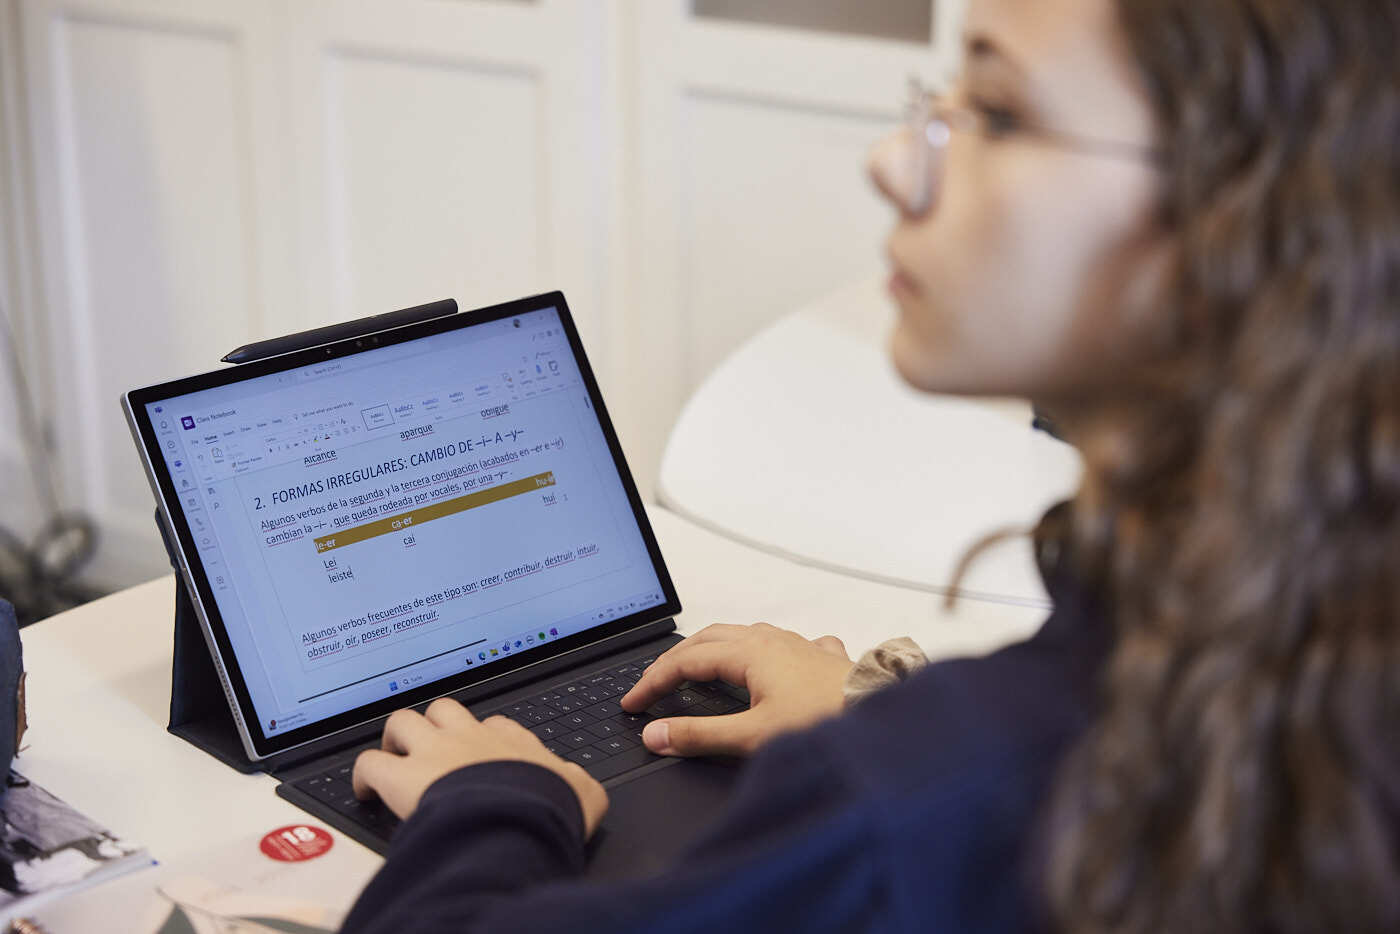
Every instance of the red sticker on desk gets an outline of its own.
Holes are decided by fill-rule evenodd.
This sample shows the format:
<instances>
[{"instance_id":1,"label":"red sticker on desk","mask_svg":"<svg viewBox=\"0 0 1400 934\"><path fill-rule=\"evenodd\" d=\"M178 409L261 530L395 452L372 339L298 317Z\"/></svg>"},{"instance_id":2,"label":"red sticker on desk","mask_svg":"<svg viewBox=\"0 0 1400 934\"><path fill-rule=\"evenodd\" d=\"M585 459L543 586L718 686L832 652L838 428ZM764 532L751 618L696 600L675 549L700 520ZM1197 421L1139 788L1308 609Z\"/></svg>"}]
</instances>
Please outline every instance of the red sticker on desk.
<instances>
[{"instance_id":1,"label":"red sticker on desk","mask_svg":"<svg viewBox=\"0 0 1400 934\"><path fill-rule=\"evenodd\" d=\"M275 860L292 862L309 860L321 856L333 846L333 839L329 833L319 828L302 825L290 825L270 832L261 839L260 848L265 855Z\"/></svg>"}]
</instances>

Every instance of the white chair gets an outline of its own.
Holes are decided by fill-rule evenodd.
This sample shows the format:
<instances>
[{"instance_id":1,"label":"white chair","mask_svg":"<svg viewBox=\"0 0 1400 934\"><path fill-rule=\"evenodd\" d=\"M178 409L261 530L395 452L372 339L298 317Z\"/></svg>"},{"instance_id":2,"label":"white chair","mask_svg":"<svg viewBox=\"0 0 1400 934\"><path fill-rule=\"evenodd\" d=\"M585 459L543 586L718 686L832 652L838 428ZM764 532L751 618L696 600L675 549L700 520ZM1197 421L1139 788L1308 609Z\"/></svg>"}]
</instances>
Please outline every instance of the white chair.
<instances>
[{"instance_id":1,"label":"white chair","mask_svg":"<svg viewBox=\"0 0 1400 934\"><path fill-rule=\"evenodd\" d=\"M987 533L1013 525L1030 526L1047 507L1073 493L1082 469L1075 450L1032 428L1028 403L927 396L904 386L888 361L886 343L894 312L880 284L862 283L779 320L746 342L709 376L689 401L667 441L658 484L658 498L666 508L726 536L806 564L902 587L945 593L965 549ZM962 585L967 596L1032 606L1049 606L1025 538L994 546L973 564Z\"/></svg>"}]
</instances>

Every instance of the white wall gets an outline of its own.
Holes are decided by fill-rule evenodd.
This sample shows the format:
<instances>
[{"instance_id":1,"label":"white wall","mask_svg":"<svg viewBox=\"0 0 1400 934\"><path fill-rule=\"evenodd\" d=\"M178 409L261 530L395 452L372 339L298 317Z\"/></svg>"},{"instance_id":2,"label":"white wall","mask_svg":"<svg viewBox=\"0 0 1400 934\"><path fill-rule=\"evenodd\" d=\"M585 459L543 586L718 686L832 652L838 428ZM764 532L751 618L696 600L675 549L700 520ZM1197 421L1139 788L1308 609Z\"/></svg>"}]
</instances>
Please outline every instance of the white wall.
<instances>
[{"instance_id":1,"label":"white wall","mask_svg":"<svg viewBox=\"0 0 1400 934\"><path fill-rule=\"evenodd\" d=\"M667 430L689 391L735 345L778 316L879 267L878 245L889 218L860 175L862 153L896 118L906 76L940 79L954 58L957 2L936 5L932 40L921 44L694 17L683 0L0 0L0 295L17 308L70 501L98 516L106 538L94 575L119 585L161 572L164 560L151 528L151 501L115 401L124 389L213 366L223 351L252 339L450 296L468 308L560 286L569 296L636 472L649 490ZM9 502L17 451L5 394L0 396L0 462Z\"/></svg>"},{"instance_id":2,"label":"white wall","mask_svg":"<svg viewBox=\"0 0 1400 934\"><path fill-rule=\"evenodd\" d=\"M41 517L26 460L9 353L17 353L22 362L32 356L38 344L33 333L34 315L24 313L33 300L32 245L23 232L32 225L25 181L27 177L23 109L20 91L21 67L17 0L0 0L0 302L9 327L16 346L5 346L7 335L0 330L0 525L26 538L36 530Z\"/></svg>"}]
</instances>

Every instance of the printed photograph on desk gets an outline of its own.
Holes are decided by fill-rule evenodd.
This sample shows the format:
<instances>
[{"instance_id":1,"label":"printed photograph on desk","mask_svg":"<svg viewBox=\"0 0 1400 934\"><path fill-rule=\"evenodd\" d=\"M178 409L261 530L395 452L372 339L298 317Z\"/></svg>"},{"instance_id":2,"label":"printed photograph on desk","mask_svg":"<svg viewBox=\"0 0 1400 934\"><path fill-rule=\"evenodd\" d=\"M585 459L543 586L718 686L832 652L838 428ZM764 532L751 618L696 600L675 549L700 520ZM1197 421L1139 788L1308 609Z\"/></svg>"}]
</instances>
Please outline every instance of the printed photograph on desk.
<instances>
[{"instance_id":1,"label":"printed photograph on desk","mask_svg":"<svg viewBox=\"0 0 1400 934\"><path fill-rule=\"evenodd\" d=\"M356 848L332 845L330 834L318 825L287 826L217 845L88 891L79 892L27 914L47 934L86 934L113 929L109 919L120 918L122 934L273 934L329 934L340 929L352 895L365 885L378 864Z\"/></svg>"},{"instance_id":2,"label":"printed photograph on desk","mask_svg":"<svg viewBox=\"0 0 1400 934\"><path fill-rule=\"evenodd\" d=\"M231 890L227 884L194 877L178 877L164 881L158 886L142 920L129 930L143 934L223 934L235 931L262 934L266 932L285 932L289 934L334 934L344 920L342 912L301 899Z\"/></svg>"},{"instance_id":3,"label":"printed photograph on desk","mask_svg":"<svg viewBox=\"0 0 1400 934\"><path fill-rule=\"evenodd\" d=\"M0 807L3 818L3 840L0 844L0 919L22 914L62 894L150 865L152 861L144 850L120 838L21 775L11 771Z\"/></svg>"}]
</instances>

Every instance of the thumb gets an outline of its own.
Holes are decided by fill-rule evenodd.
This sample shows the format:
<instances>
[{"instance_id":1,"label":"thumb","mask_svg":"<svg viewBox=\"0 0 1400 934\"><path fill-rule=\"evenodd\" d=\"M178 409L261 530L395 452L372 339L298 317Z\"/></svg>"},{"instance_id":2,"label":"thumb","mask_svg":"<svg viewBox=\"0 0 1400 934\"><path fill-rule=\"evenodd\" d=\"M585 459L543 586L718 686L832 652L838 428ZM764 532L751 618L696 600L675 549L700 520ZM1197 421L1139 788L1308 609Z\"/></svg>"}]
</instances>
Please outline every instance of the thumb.
<instances>
[{"instance_id":1,"label":"thumb","mask_svg":"<svg viewBox=\"0 0 1400 934\"><path fill-rule=\"evenodd\" d=\"M643 743L653 752L661 755L684 756L719 755L749 756L759 744L761 737L761 728L754 711L750 709L724 716L686 716L657 720L647 724L643 731Z\"/></svg>"}]
</instances>

